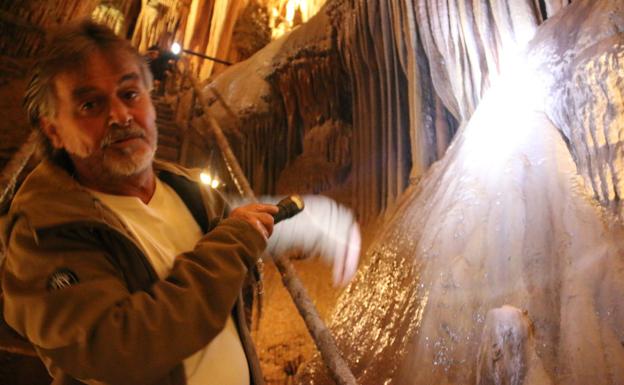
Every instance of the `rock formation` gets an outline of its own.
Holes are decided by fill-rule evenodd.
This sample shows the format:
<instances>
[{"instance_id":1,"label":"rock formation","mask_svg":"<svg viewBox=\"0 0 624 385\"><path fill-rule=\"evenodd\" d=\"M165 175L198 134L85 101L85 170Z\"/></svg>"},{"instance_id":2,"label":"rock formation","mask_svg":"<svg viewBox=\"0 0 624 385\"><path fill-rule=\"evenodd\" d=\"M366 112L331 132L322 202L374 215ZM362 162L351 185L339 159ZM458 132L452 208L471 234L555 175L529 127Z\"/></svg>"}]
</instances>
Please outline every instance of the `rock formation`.
<instances>
[{"instance_id":1,"label":"rock formation","mask_svg":"<svg viewBox=\"0 0 624 385\"><path fill-rule=\"evenodd\" d=\"M538 27L527 50L512 51L504 61L501 54L467 36L466 25L456 30L431 30L435 46L448 49L435 57L428 42L427 55L445 71L432 69L434 81L447 107L465 122L444 158L433 166L417 186L409 186L392 216L369 249L368 262L339 301L331 326L360 384L526 384L618 384L624 382L624 265L619 196L621 167L620 137L624 126L622 95L624 88L624 3L606 0L578 0ZM299 375L300 384L330 384L319 361L309 364ZM454 43L461 34L467 48L479 48L476 62L490 70L487 88L468 64L475 64L468 49L462 53ZM495 317L496 309L509 305L523 310L514 317ZM440 16L441 20L462 14L462 5ZM492 11L488 20L499 29L501 19ZM498 2L476 2L495 12ZM422 0L418 9L438 10ZM490 66L488 55L499 59L500 66ZM508 330L507 337L495 334L498 327ZM500 67L500 76L493 77L490 69ZM488 37L505 38L498 33L491 33Z\"/></svg>"}]
</instances>

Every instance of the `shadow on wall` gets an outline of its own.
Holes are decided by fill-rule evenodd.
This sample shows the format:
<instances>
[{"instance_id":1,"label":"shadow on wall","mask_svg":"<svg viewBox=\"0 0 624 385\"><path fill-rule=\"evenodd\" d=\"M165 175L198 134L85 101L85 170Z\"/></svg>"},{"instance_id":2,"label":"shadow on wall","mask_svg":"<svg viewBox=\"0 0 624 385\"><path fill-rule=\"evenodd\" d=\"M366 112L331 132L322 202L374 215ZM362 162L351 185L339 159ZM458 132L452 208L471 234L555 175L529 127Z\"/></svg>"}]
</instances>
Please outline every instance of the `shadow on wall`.
<instances>
[{"instance_id":1,"label":"shadow on wall","mask_svg":"<svg viewBox=\"0 0 624 385\"><path fill-rule=\"evenodd\" d=\"M47 372L42 362L36 357L27 356L15 354L3 351L0 351L0 384L13 385L49 385L52 381Z\"/></svg>"}]
</instances>

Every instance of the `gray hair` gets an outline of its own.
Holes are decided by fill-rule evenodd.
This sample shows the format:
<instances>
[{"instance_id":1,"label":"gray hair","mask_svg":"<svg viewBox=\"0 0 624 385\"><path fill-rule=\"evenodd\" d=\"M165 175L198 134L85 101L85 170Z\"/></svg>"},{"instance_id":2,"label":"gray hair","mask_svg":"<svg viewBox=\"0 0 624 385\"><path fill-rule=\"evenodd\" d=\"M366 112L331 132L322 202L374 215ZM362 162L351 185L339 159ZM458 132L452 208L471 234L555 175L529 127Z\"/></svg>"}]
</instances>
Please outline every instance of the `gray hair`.
<instances>
[{"instance_id":1,"label":"gray hair","mask_svg":"<svg viewBox=\"0 0 624 385\"><path fill-rule=\"evenodd\" d=\"M25 93L23 101L31 126L38 132L41 144L42 155L49 158L53 157L56 152L49 139L41 129L41 117L52 116L56 113L56 91L54 85L54 80L56 76L84 64L90 54L97 51L110 52L125 52L135 59L138 66L141 79L149 91L152 87L153 77L146 61L128 41L118 36L108 27L89 20L86 20L61 28L49 35L48 39L32 69L30 80Z\"/></svg>"}]
</instances>

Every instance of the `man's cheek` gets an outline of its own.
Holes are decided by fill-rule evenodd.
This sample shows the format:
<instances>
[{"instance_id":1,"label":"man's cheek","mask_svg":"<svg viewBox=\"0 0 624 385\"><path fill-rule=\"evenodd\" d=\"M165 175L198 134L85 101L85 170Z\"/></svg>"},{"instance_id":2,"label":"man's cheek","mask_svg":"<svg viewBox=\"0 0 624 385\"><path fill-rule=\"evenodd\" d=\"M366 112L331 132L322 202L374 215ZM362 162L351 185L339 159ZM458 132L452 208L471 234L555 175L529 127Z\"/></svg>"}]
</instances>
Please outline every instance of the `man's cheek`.
<instances>
[{"instance_id":1,"label":"man's cheek","mask_svg":"<svg viewBox=\"0 0 624 385\"><path fill-rule=\"evenodd\" d=\"M76 147L79 152L79 153L75 154L85 158L91 156L94 152L96 147L95 143L89 140L81 140Z\"/></svg>"}]
</instances>

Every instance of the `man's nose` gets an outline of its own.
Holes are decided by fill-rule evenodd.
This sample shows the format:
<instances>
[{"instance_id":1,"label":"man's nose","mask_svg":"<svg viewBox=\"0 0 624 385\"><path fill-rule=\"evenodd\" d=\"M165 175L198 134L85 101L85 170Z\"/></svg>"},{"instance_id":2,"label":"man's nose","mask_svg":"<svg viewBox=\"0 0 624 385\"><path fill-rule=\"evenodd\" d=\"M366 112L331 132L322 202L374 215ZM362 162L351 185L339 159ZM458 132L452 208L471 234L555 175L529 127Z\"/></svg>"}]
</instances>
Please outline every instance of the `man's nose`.
<instances>
[{"instance_id":1,"label":"man's nose","mask_svg":"<svg viewBox=\"0 0 624 385\"><path fill-rule=\"evenodd\" d=\"M108 122L109 126L115 124L122 126L127 126L132 119L132 116L128 107L123 101L117 98L112 98L110 105Z\"/></svg>"}]
</instances>

